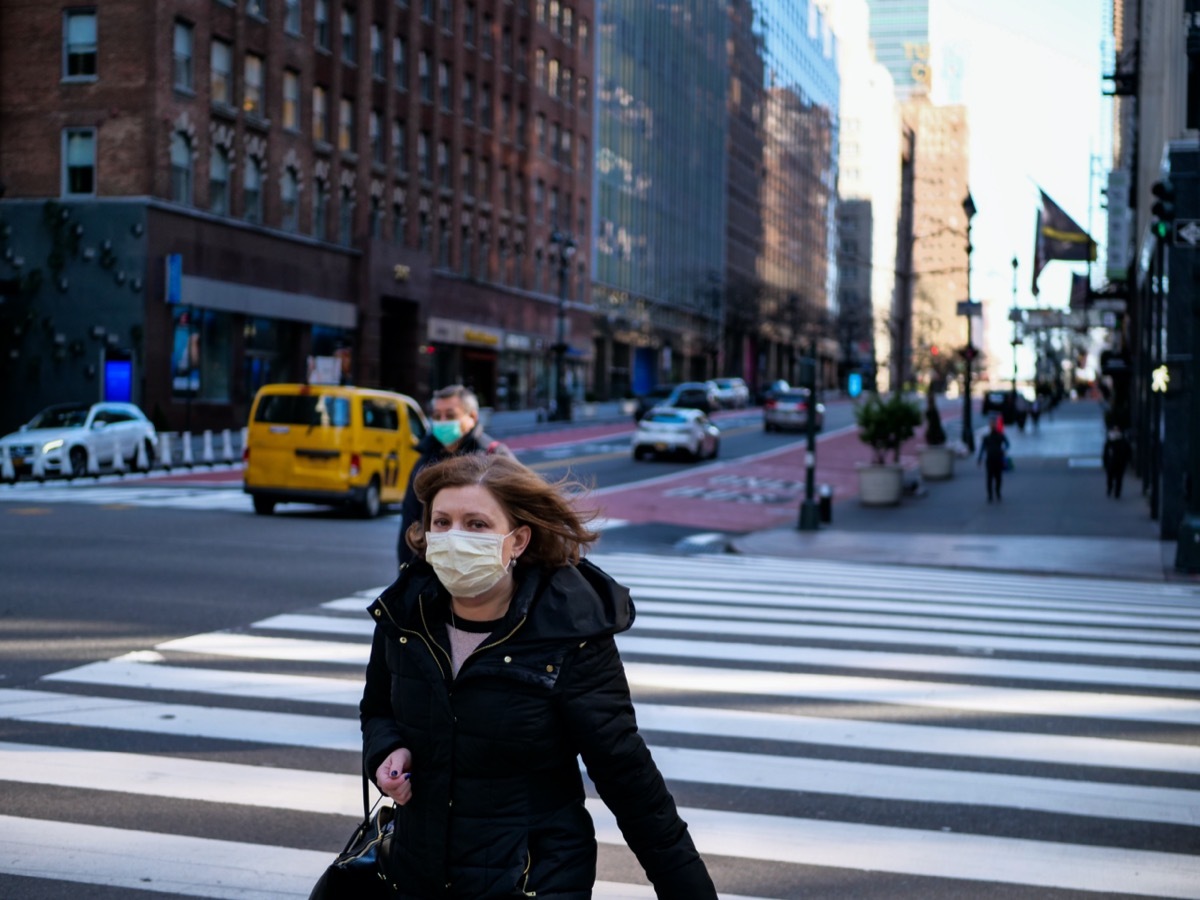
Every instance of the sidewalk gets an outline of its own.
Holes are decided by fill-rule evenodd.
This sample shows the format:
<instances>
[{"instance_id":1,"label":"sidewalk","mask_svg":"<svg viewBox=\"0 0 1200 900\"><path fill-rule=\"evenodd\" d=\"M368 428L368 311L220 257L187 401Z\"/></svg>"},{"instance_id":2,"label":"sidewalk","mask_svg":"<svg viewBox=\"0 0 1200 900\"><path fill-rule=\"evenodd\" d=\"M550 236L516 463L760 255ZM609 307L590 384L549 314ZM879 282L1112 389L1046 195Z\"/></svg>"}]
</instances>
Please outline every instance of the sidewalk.
<instances>
[{"instance_id":1,"label":"sidewalk","mask_svg":"<svg viewBox=\"0 0 1200 900\"><path fill-rule=\"evenodd\" d=\"M832 521L813 533L791 527L762 530L732 539L732 548L740 553L889 564L942 566L1010 572L1057 574L1200 584L1200 579L1174 570L1175 543L1157 540L1159 523L1151 519L1140 480L1129 470L1121 499L1107 498L1100 456L1104 438L1102 410L1096 401L1075 401L1041 417L1039 430L1007 429L1015 469L1004 474L1003 502L987 504L983 470L971 459L957 459L954 478L927 483L916 497L906 497L898 508L868 508L853 498L834 504Z\"/></svg>"}]
</instances>

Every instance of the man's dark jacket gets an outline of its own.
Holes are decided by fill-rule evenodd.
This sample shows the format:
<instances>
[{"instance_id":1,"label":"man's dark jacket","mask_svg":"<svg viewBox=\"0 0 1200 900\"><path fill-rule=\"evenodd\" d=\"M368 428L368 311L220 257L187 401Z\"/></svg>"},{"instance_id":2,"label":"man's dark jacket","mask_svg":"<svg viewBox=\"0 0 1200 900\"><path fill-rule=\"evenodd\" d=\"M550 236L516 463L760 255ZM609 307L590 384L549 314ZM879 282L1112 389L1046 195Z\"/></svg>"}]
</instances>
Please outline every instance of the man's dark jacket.
<instances>
[{"instance_id":1,"label":"man's dark jacket","mask_svg":"<svg viewBox=\"0 0 1200 900\"><path fill-rule=\"evenodd\" d=\"M389 874L401 898L490 898L532 896L569 900L589 899L596 874L596 844L577 757L581 756L590 776L662 899L716 900L715 889L649 751L638 732L628 686L613 636L631 626L635 612L628 591L588 562L552 569L517 567L518 587L503 622L464 662L457 677L452 677L445 617L449 599L427 562L418 558L368 609L377 624L360 708L366 773L373 779L382 760L401 746L412 751L412 801L396 810L395 833L387 854Z\"/></svg>"},{"instance_id":2,"label":"man's dark jacket","mask_svg":"<svg viewBox=\"0 0 1200 900\"><path fill-rule=\"evenodd\" d=\"M425 435L417 445L420 455L411 472L401 508L401 518L397 549L398 563L402 566L414 559L414 554L404 538L408 527L422 518L422 505L416 496L413 485L417 476L425 466L454 456L476 453L512 454L506 446L485 433L478 423L473 430L464 436L456 449L452 452L433 436L432 432Z\"/></svg>"}]
</instances>

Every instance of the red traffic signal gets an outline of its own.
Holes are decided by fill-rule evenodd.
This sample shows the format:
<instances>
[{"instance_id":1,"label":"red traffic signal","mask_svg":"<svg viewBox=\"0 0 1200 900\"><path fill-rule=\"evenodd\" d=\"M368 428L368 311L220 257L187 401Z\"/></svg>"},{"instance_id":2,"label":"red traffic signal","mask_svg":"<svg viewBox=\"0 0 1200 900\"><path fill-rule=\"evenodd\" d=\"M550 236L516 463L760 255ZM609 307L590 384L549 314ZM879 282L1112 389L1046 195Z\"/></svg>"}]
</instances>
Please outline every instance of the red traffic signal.
<instances>
[{"instance_id":1,"label":"red traffic signal","mask_svg":"<svg viewBox=\"0 0 1200 900\"><path fill-rule=\"evenodd\" d=\"M419 347L419 354L424 355L431 355L436 353L436 346L429 344L424 344Z\"/></svg>"}]
</instances>

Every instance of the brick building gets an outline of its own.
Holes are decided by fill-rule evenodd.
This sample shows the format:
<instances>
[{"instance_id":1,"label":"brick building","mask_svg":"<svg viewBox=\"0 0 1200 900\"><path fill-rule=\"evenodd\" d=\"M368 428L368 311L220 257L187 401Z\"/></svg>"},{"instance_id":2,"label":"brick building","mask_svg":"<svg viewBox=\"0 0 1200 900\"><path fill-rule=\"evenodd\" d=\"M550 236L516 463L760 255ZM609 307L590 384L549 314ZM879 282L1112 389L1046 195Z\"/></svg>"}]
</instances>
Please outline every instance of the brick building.
<instances>
[{"instance_id":1,"label":"brick building","mask_svg":"<svg viewBox=\"0 0 1200 900\"><path fill-rule=\"evenodd\" d=\"M106 376L112 364L129 366L131 398L171 429L242 425L253 393L261 383L305 379L312 358L336 358L347 382L403 390L423 400L432 387L462 379L475 386L487 404L525 406L548 400L554 344L564 335L569 383L581 393L591 353L589 316L574 306L586 296L590 239L592 0L227 0L98 0L87 7L11 0L0 8L0 424L12 427L47 403L100 396L122 388Z\"/></svg>"}]
</instances>

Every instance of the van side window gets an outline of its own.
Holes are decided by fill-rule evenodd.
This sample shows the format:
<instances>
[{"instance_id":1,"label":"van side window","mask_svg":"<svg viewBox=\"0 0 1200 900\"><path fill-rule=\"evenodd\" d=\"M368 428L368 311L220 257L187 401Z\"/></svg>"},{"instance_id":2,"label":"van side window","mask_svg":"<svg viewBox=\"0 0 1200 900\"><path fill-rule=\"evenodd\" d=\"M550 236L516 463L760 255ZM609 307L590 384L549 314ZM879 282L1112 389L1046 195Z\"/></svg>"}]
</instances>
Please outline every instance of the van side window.
<instances>
[{"instance_id":1,"label":"van side window","mask_svg":"<svg viewBox=\"0 0 1200 900\"><path fill-rule=\"evenodd\" d=\"M410 430L414 438L418 441L426 436L426 427L420 413L413 407L406 404L405 409L407 416Z\"/></svg>"},{"instance_id":2,"label":"van side window","mask_svg":"<svg viewBox=\"0 0 1200 900\"><path fill-rule=\"evenodd\" d=\"M399 418L394 404L384 401L365 397L362 403L364 426L368 428L392 431L398 430L399 424Z\"/></svg>"}]
</instances>

